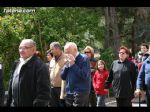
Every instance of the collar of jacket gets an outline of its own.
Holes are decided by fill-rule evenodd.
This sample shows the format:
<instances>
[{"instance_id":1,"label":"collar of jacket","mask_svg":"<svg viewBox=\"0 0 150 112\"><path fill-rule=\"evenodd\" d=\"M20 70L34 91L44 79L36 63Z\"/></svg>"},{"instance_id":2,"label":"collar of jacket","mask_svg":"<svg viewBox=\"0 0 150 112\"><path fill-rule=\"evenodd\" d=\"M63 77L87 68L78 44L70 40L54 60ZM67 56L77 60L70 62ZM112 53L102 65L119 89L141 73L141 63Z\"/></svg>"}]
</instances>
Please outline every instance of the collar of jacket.
<instances>
[{"instance_id":1,"label":"collar of jacket","mask_svg":"<svg viewBox=\"0 0 150 112\"><path fill-rule=\"evenodd\" d=\"M78 61L81 57L81 54L79 53L75 59L75 63L77 59Z\"/></svg>"},{"instance_id":2,"label":"collar of jacket","mask_svg":"<svg viewBox=\"0 0 150 112\"><path fill-rule=\"evenodd\" d=\"M60 56L56 57L54 55L53 59L57 62L59 61L64 54L63 51Z\"/></svg>"},{"instance_id":3,"label":"collar of jacket","mask_svg":"<svg viewBox=\"0 0 150 112\"><path fill-rule=\"evenodd\" d=\"M150 55L146 60L147 63L150 63Z\"/></svg>"},{"instance_id":4,"label":"collar of jacket","mask_svg":"<svg viewBox=\"0 0 150 112\"><path fill-rule=\"evenodd\" d=\"M122 62L119 60L118 59L118 63L125 63L129 60L127 59L126 59Z\"/></svg>"},{"instance_id":5,"label":"collar of jacket","mask_svg":"<svg viewBox=\"0 0 150 112\"><path fill-rule=\"evenodd\" d=\"M33 65L31 63L38 57L35 55L33 55L29 61L22 66L32 67L31 66ZM19 59L15 61L14 68L15 70L15 68L20 61L20 59Z\"/></svg>"}]
</instances>

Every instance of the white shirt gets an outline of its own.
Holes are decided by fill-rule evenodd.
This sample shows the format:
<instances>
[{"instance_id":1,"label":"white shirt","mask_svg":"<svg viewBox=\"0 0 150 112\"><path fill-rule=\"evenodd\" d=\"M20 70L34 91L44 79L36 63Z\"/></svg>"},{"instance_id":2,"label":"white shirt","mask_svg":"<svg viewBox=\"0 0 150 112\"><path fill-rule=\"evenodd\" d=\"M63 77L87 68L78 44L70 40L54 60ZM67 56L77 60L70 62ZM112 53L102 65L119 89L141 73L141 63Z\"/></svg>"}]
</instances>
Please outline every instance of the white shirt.
<instances>
[{"instance_id":1,"label":"white shirt","mask_svg":"<svg viewBox=\"0 0 150 112\"><path fill-rule=\"evenodd\" d=\"M79 52L77 52L75 58L76 60L76 58L79 54Z\"/></svg>"},{"instance_id":2,"label":"white shirt","mask_svg":"<svg viewBox=\"0 0 150 112\"><path fill-rule=\"evenodd\" d=\"M0 71L2 68L2 64L0 64Z\"/></svg>"},{"instance_id":3,"label":"white shirt","mask_svg":"<svg viewBox=\"0 0 150 112\"><path fill-rule=\"evenodd\" d=\"M15 72L14 70L13 77L12 86L13 88L13 84L14 82L16 77L19 76L20 71L23 65L26 63L30 60L32 56L30 57L25 60L22 58L20 58L20 62L19 63L16 67Z\"/></svg>"}]
</instances>

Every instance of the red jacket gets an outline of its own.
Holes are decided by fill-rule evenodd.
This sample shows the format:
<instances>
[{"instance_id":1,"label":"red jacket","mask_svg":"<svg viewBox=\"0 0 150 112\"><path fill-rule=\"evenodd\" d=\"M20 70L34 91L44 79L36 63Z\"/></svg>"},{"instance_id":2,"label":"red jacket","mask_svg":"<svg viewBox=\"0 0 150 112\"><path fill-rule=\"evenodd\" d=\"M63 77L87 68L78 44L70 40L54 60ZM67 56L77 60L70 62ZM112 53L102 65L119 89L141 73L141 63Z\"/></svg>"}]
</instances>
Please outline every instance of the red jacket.
<instances>
[{"instance_id":1,"label":"red jacket","mask_svg":"<svg viewBox=\"0 0 150 112\"><path fill-rule=\"evenodd\" d=\"M138 73L139 72L143 63L142 61L141 63L138 63L137 65L138 69Z\"/></svg>"},{"instance_id":2,"label":"red jacket","mask_svg":"<svg viewBox=\"0 0 150 112\"><path fill-rule=\"evenodd\" d=\"M96 93L97 94L101 95L105 95L108 94L108 91L105 89L104 88L105 81L107 80L109 72L108 74L108 71L104 70L105 71L101 71L97 70L94 75L93 78L93 86Z\"/></svg>"}]
</instances>

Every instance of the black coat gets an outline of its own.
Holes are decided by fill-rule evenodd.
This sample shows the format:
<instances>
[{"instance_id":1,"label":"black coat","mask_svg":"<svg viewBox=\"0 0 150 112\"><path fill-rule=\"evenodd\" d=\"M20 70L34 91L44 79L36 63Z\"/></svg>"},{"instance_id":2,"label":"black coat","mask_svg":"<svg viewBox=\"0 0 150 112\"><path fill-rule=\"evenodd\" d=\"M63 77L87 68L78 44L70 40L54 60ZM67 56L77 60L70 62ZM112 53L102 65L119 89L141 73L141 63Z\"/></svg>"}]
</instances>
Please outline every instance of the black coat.
<instances>
[{"instance_id":1,"label":"black coat","mask_svg":"<svg viewBox=\"0 0 150 112\"><path fill-rule=\"evenodd\" d=\"M128 60L123 61L125 62L119 62L121 61L117 60L113 62L111 67L109 76L105 84L105 88L109 87L109 86L112 82L112 87L114 95L117 98L132 98L134 97L134 93L136 84L136 80L137 76L135 64L132 62Z\"/></svg>"},{"instance_id":2,"label":"black coat","mask_svg":"<svg viewBox=\"0 0 150 112\"><path fill-rule=\"evenodd\" d=\"M50 85L49 72L47 67L45 63L43 63L40 59L35 56L33 56L27 63L23 65L20 71L19 78L19 82L18 99L18 104L15 106L47 106L49 101L50 95L49 97L50 91ZM17 65L19 61L16 61L12 69L11 77L10 80L9 84L8 95L7 106L11 106L10 105L12 101L12 84L13 74Z\"/></svg>"}]
</instances>

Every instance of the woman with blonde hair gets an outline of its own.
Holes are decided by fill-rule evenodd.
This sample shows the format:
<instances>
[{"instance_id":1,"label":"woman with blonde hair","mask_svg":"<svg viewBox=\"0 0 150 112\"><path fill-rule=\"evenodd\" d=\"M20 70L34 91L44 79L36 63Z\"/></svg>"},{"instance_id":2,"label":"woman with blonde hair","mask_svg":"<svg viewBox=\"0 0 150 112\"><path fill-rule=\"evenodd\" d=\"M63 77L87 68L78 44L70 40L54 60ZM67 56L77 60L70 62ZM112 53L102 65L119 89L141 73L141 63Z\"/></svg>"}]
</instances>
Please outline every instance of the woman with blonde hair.
<instances>
[{"instance_id":1,"label":"woman with blonde hair","mask_svg":"<svg viewBox=\"0 0 150 112\"><path fill-rule=\"evenodd\" d=\"M93 107L96 107L96 98L92 83L92 81L94 74L96 70L96 65L97 61L94 57L94 49L90 46L86 46L84 50L83 49L84 53L85 54L89 57L90 61L91 75L91 87L90 94L89 105Z\"/></svg>"}]
</instances>

